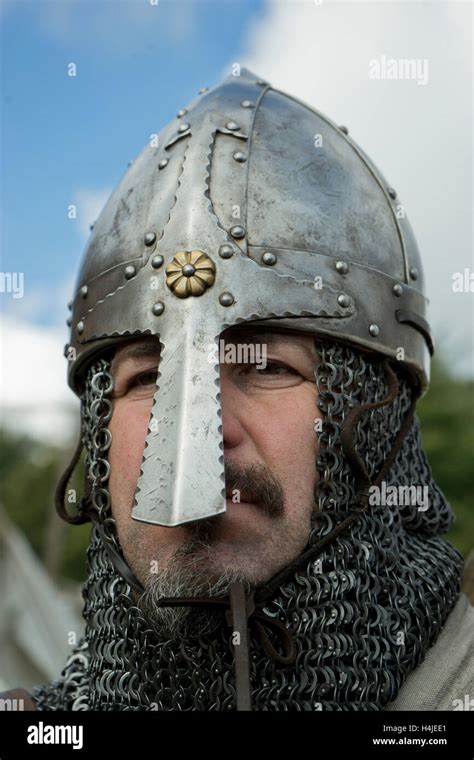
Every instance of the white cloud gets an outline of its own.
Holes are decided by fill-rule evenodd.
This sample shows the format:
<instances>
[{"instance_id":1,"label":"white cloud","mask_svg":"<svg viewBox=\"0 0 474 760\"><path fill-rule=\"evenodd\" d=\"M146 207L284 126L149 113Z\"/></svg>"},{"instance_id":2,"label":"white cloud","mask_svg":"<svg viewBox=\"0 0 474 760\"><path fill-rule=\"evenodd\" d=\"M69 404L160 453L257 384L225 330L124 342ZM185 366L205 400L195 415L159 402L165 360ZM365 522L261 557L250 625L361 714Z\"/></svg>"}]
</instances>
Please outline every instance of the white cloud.
<instances>
[{"instance_id":1,"label":"white cloud","mask_svg":"<svg viewBox=\"0 0 474 760\"><path fill-rule=\"evenodd\" d=\"M0 333L0 396L2 403L2 415L1 424L6 427L56 445L69 445L76 435L79 421L79 402L66 384L67 362L63 355L63 348L68 339L66 320L69 313L66 305L73 297L76 272L61 282L32 287L25 272L23 298L14 298L5 293L2 302L2 309ZM110 193L110 189L79 189L73 199L77 207L78 231L85 240L90 234L89 225L96 220Z\"/></svg>"},{"instance_id":2,"label":"white cloud","mask_svg":"<svg viewBox=\"0 0 474 760\"><path fill-rule=\"evenodd\" d=\"M2 425L9 428L57 445L69 444L76 433L79 417L79 403L66 383L67 361L61 353L65 342L63 330L56 328L40 328L31 323L3 316L0 329L0 396L2 400Z\"/></svg>"},{"instance_id":3,"label":"white cloud","mask_svg":"<svg viewBox=\"0 0 474 760\"><path fill-rule=\"evenodd\" d=\"M64 325L68 315L67 305L73 296L75 281L75 274L68 276L65 280L58 282L48 282L31 286L28 272L24 272L24 292L22 298L13 298L8 292L2 295L2 314L16 322L30 322L34 325L40 322L60 326Z\"/></svg>"},{"instance_id":4,"label":"white cloud","mask_svg":"<svg viewBox=\"0 0 474 760\"><path fill-rule=\"evenodd\" d=\"M375 162L402 199L415 232L423 259L435 335L441 339L443 354L449 357L457 374L474 374L472 355L473 316L473 296L469 293L452 293L452 275L469 267L473 270L471 217L472 209L472 62L471 5L454 2L432 3L410 2L387 3L297 2L269 0L265 12L249 28L246 48L240 57L233 55L232 61L238 61L275 86L312 105L338 123L348 125L351 135ZM429 83L423 86L412 80L371 80L368 76L369 60L381 57L429 59Z\"/></svg>"},{"instance_id":5,"label":"white cloud","mask_svg":"<svg viewBox=\"0 0 474 760\"><path fill-rule=\"evenodd\" d=\"M103 208L111 193L111 188L100 189L98 188L84 188L77 191L74 197L74 205L76 205L77 216L77 220L82 238L86 241L90 234L90 226L94 224Z\"/></svg>"}]
</instances>

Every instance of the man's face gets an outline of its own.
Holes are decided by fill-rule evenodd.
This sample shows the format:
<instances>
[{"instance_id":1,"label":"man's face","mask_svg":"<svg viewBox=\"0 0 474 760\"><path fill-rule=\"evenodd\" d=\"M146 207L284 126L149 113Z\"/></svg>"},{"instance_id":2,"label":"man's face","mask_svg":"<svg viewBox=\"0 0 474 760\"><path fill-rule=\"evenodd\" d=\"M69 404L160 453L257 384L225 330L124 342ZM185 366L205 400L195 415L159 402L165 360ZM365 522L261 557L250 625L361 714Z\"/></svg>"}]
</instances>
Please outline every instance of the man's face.
<instances>
[{"instance_id":1,"label":"man's face","mask_svg":"<svg viewBox=\"0 0 474 760\"><path fill-rule=\"evenodd\" d=\"M225 341L227 360L230 344L235 347L237 359L242 344L255 346L266 359L266 367L259 357L256 364L224 362L220 364L221 397L227 503L227 512L205 520L176 527L164 527L132 520L132 510L153 400L159 361L159 343L156 338L139 339L117 349L111 369L115 382L113 414L109 427L113 437L109 457L111 468L109 485L120 542L128 563L144 586L148 585L154 573L167 571L191 560L195 580L216 583L227 572L231 571L252 584L264 582L301 553L309 539L311 514L315 508L314 487L317 476L315 419L318 415L314 371L316 356L313 337L299 333L254 331L250 333L233 327L221 336Z\"/></svg>"}]
</instances>

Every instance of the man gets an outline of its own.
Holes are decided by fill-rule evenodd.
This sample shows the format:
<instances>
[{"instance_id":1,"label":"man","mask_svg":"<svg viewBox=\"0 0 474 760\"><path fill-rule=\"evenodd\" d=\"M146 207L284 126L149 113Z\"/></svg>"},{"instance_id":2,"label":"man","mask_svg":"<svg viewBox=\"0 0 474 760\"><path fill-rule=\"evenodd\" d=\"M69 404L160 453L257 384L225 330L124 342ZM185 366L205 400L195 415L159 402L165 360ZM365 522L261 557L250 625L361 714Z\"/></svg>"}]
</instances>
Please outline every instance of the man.
<instances>
[{"instance_id":1,"label":"man","mask_svg":"<svg viewBox=\"0 0 474 760\"><path fill-rule=\"evenodd\" d=\"M473 611L460 591L463 563L460 554L442 538L452 520L451 509L434 482L421 447L415 402L428 385L431 342L418 250L398 196L347 133L320 114L244 70L186 106L134 162L102 212L88 246L72 308L70 344L66 347L70 384L82 399L81 443L58 488L58 512L71 523L93 522L84 592L86 632L57 681L34 689L32 700L37 710L335 710L456 709L456 701L472 691ZM87 489L75 516L66 514L63 496L84 445Z\"/></svg>"}]
</instances>

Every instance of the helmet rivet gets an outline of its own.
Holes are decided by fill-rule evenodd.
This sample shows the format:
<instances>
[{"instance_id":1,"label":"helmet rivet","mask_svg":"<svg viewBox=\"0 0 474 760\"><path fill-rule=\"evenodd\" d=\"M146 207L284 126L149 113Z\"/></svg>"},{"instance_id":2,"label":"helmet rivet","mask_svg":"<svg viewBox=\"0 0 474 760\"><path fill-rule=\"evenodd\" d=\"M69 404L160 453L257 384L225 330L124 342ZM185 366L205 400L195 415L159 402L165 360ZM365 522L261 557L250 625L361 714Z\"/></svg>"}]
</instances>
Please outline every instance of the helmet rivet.
<instances>
[{"instance_id":1,"label":"helmet rivet","mask_svg":"<svg viewBox=\"0 0 474 760\"><path fill-rule=\"evenodd\" d=\"M339 128L341 132L342 132L347 135L348 135L349 131L347 127L343 125L342 124Z\"/></svg>"},{"instance_id":2,"label":"helmet rivet","mask_svg":"<svg viewBox=\"0 0 474 760\"><path fill-rule=\"evenodd\" d=\"M263 253L262 258L263 263L269 266L273 266L277 261L277 259L276 255L272 252L267 252Z\"/></svg>"},{"instance_id":3,"label":"helmet rivet","mask_svg":"<svg viewBox=\"0 0 474 760\"><path fill-rule=\"evenodd\" d=\"M240 126L234 121L229 121L228 123L227 121L226 127L228 130L235 131L240 129Z\"/></svg>"},{"instance_id":4,"label":"helmet rivet","mask_svg":"<svg viewBox=\"0 0 474 760\"><path fill-rule=\"evenodd\" d=\"M235 225L230 229L230 233L234 238L239 239L243 238L245 235L245 228L241 225Z\"/></svg>"},{"instance_id":5,"label":"helmet rivet","mask_svg":"<svg viewBox=\"0 0 474 760\"><path fill-rule=\"evenodd\" d=\"M419 276L419 272L417 268L413 266L413 267L410 268L409 272L411 279L416 280L417 280L418 276Z\"/></svg>"},{"instance_id":6,"label":"helmet rivet","mask_svg":"<svg viewBox=\"0 0 474 760\"><path fill-rule=\"evenodd\" d=\"M136 268L132 265L128 265L125 269L125 278L130 279L134 277L136 273Z\"/></svg>"},{"instance_id":7,"label":"helmet rivet","mask_svg":"<svg viewBox=\"0 0 474 760\"><path fill-rule=\"evenodd\" d=\"M350 297L345 294L340 294L337 299L338 303L341 307L347 308L349 306L350 302Z\"/></svg>"},{"instance_id":8,"label":"helmet rivet","mask_svg":"<svg viewBox=\"0 0 474 760\"><path fill-rule=\"evenodd\" d=\"M182 272L183 276L187 277L191 277L195 273L196 269L195 268L192 264L188 263L182 267Z\"/></svg>"},{"instance_id":9,"label":"helmet rivet","mask_svg":"<svg viewBox=\"0 0 474 760\"><path fill-rule=\"evenodd\" d=\"M234 160L240 163L244 163L247 159L247 155L241 151L235 151L233 155Z\"/></svg>"},{"instance_id":10,"label":"helmet rivet","mask_svg":"<svg viewBox=\"0 0 474 760\"><path fill-rule=\"evenodd\" d=\"M158 254L153 256L151 261L152 267L156 269L160 268L163 264L164 260L163 256L160 254Z\"/></svg>"},{"instance_id":11,"label":"helmet rivet","mask_svg":"<svg viewBox=\"0 0 474 760\"><path fill-rule=\"evenodd\" d=\"M84 330L84 323L83 321L79 321L76 326L77 332L78 334L82 334Z\"/></svg>"},{"instance_id":12,"label":"helmet rivet","mask_svg":"<svg viewBox=\"0 0 474 760\"><path fill-rule=\"evenodd\" d=\"M153 245L156 240L156 235L154 232L150 232L145 234L144 239L145 245L149 247L149 246Z\"/></svg>"},{"instance_id":13,"label":"helmet rivet","mask_svg":"<svg viewBox=\"0 0 474 760\"><path fill-rule=\"evenodd\" d=\"M403 293L403 288L401 284L399 283L397 283L393 285L393 289L392 289L395 296L400 297Z\"/></svg>"},{"instance_id":14,"label":"helmet rivet","mask_svg":"<svg viewBox=\"0 0 474 760\"><path fill-rule=\"evenodd\" d=\"M72 319L70 316L66 321L67 326L70 327L72 323Z\"/></svg>"},{"instance_id":15,"label":"helmet rivet","mask_svg":"<svg viewBox=\"0 0 474 760\"><path fill-rule=\"evenodd\" d=\"M232 257L234 252L234 250L232 246L228 244L224 244L220 246L219 251L219 255L224 259L228 259Z\"/></svg>"},{"instance_id":16,"label":"helmet rivet","mask_svg":"<svg viewBox=\"0 0 474 760\"><path fill-rule=\"evenodd\" d=\"M187 113L187 109L183 108L184 109L180 109L177 114L177 118L181 118L182 117Z\"/></svg>"},{"instance_id":17,"label":"helmet rivet","mask_svg":"<svg viewBox=\"0 0 474 760\"><path fill-rule=\"evenodd\" d=\"M165 168L168 165L169 161L168 159L162 159L161 161L160 159L158 166L159 170L161 170Z\"/></svg>"},{"instance_id":18,"label":"helmet rivet","mask_svg":"<svg viewBox=\"0 0 474 760\"><path fill-rule=\"evenodd\" d=\"M73 305L73 301L70 301L67 305L68 309L71 310L72 310Z\"/></svg>"},{"instance_id":19,"label":"helmet rivet","mask_svg":"<svg viewBox=\"0 0 474 760\"><path fill-rule=\"evenodd\" d=\"M200 87L198 94L203 94L207 92L208 92L209 88L207 87L202 87L201 89Z\"/></svg>"},{"instance_id":20,"label":"helmet rivet","mask_svg":"<svg viewBox=\"0 0 474 760\"><path fill-rule=\"evenodd\" d=\"M247 100L243 100L240 105L245 108L252 108L254 107L254 103L252 101L245 99Z\"/></svg>"},{"instance_id":21,"label":"helmet rivet","mask_svg":"<svg viewBox=\"0 0 474 760\"><path fill-rule=\"evenodd\" d=\"M152 310L153 314L156 316L160 316L164 311L164 305L162 302L158 302L153 305Z\"/></svg>"},{"instance_id":22,"label":"helmet rivet","mask_svg":"<svg viewBox=\"0 0 474 760\"><path fill-rule=\"evenodd\" d=\"M94 229L95 223L95 222L89 225L90 232L91 231Z\"/></svg>"},{"instance_id":23,"label":"helmet rivet","mask_svg":"<svg viewBox=\"0 0 474 760\"><path fill-rule=\"evenodd\" d=\"M232 294L228 292L223 292L219 297L219 301L221 305L226 307L231 306L234 302L234 298Z\"/></svg>"},{"instance_id":24,"label":"helmet rivet","mask_svg":"<svg viewBox=\"0 0 474 760\"><path fill-rule=\"evenodd\" d=\"M89 286L85 285L80 288L80 291L79 291L82 298L86 298L88 294L88 287Z\"/></svg>"},{"instance_id":25,"label":"helmet rivet","mask_svg":"<svg viewBox=\"0 0 474 760\"><path fill-rule=\"evenodd\" d=\"M177 131L181 133L187 131L190 127L189 123L183 122L179 127Z\"/></svg>"},{"instance_id":26,"label":"helmet rivet","mask_svg":"<svg viewBox=\"0 0 474 760\"><path fill-rule=\"evenodd\" d=\"M397 195L396 191L393 188L389 187L388 189L387 187L387 192L391 199L396 199Z\"/></svg>"},{"instance_id":27,"label":"helmet rivet","mask_svg":"<svg viewBox=\"0 0 474 760\"><path fill-rule=\"evenodd\" d=\"M379 326L375 324L371 324L368 329L371 336L376 337L378 336L380 331Z\"/></svg>"},{"instance_id":28,"label":"helmet rivet","mask_svg":"<svg viewBox=\"0 0 474 760\"><path fill-rule=\"evenodd\" d=\"M348 270L348 266L347 262L343 261L337 261L335 265L336 271L341 274L347 274Z\"/></svg>"}]
</instances>

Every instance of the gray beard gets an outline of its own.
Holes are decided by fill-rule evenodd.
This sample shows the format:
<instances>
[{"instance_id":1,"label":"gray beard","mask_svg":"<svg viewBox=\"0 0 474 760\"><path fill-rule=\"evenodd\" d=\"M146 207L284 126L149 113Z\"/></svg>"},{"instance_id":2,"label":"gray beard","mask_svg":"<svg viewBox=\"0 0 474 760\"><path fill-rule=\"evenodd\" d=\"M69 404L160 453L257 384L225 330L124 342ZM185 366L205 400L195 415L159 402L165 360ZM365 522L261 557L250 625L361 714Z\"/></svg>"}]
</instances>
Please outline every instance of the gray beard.
<instances>
[{"instance_id":1,"label":"gray beard","mask_svg":"<svg viewBox=\"0 0 474 760\"><path fill-rule=\"evenodd\" d=\"M164 607L159 604L161 597L204 597L225 598L229 594L231 582L242 581L249 592L251 585L240 572L230 568L214 579L205 578L199 565L203 552L209 552L211 548L207 542L193 539L177 549L172 556L165 568L161 569L151 575L145 585L145 590L136 603L146 622L161 641L168 640L178 642L185 638L195 638L215 632L224 623L224 616L222 611L209 608L199 608L190 606Z\"/></svg>"}]
</instances>

